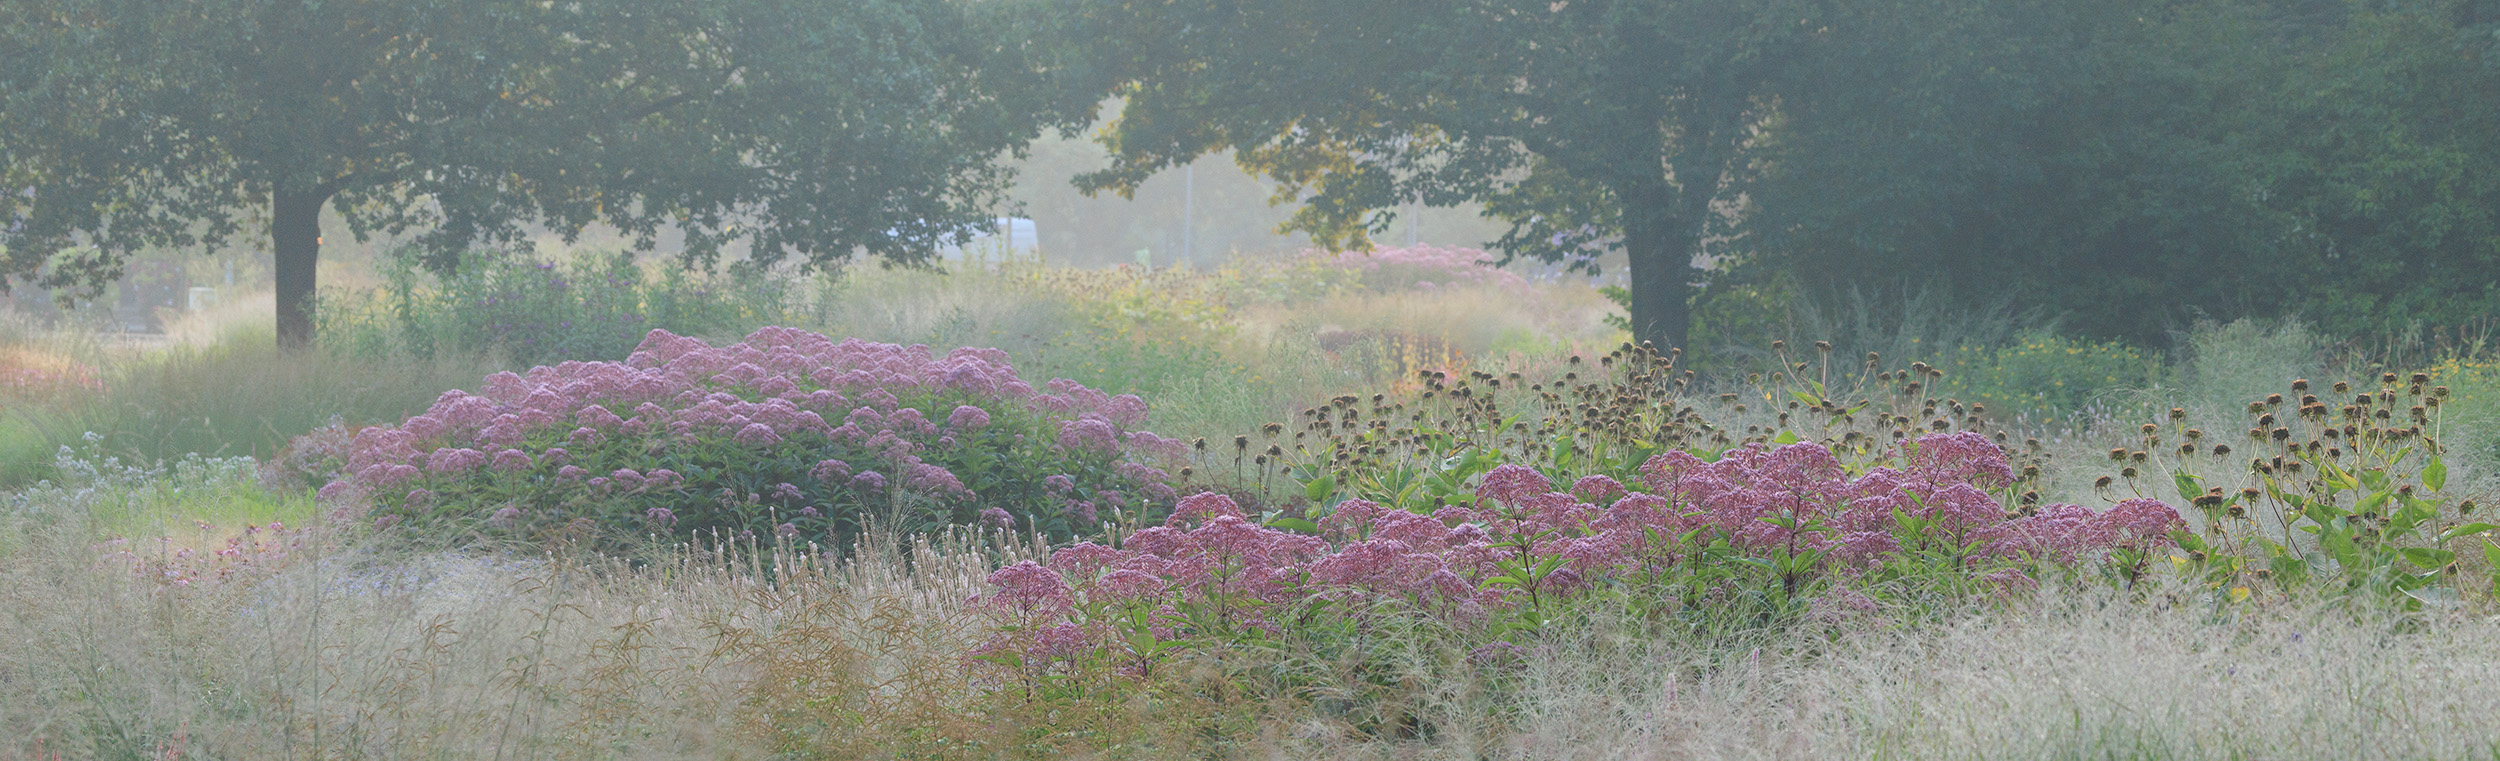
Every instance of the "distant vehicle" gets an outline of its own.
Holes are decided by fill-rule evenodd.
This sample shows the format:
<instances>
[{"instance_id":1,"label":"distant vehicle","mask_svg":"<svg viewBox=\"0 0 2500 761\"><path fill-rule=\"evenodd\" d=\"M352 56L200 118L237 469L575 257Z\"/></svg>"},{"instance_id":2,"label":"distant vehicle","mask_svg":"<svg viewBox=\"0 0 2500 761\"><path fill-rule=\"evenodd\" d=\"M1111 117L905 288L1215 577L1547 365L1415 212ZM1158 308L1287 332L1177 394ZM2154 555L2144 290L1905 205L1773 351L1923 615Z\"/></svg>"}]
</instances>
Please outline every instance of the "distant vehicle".
<instances>
[{"instance_id":1,"label":"distant vehicle","mask_svg":"<svg viewBox=\"0 0 2500 761\"><path fill-rule=\"evenodd\" d=\"M973 231L969 237L954 245L941 245L936 252L940 260L951 262L974 261L998 261L1010 258L1036 256L1039 250L1037 226L1033 220L1024 218L1001 217L994 219L987 229Z\"/></svg>"}]
</instances>

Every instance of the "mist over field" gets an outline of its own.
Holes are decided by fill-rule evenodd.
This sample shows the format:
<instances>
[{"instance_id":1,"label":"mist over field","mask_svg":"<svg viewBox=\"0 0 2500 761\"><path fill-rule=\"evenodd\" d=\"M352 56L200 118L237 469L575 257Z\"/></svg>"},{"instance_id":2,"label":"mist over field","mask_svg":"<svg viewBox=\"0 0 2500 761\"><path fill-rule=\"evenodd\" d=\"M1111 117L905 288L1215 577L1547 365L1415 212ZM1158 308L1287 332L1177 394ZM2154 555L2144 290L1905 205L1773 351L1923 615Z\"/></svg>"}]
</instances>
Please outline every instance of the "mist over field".
<instances>
[{"instance_id":1,"label":"mist over field","mask_svg":"<svg viewBox=\"0 0 2500 761\"><path fill-rule=\"evenodd\" d=\"M21 0L0 6L0 759L463 758L2495 758L2500 557L2500 9L2487 0L1568 0L843 0L666 2Z\"/></svg>"}]
</instances>

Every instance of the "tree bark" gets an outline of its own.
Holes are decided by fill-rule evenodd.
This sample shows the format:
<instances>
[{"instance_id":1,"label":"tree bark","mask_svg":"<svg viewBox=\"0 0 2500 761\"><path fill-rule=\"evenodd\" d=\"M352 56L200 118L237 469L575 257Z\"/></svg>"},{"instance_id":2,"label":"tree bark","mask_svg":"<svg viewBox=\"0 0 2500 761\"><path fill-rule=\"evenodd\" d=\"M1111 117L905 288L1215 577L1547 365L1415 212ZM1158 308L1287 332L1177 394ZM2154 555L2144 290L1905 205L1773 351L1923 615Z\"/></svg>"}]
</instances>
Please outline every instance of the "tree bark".
<instances>
[{"instance_id":1,"label":"tree bark","mask_svg":"<svg viewBox=\"0 0 2500 761\"><path fill-rule=\"evenodd\" d=\"M1685 344L1690 328L1690 287L1691 253L1697 241L1684 239L1668 201L1663 181L1634 182L1615 189L1623 217L1631 299L1630 319L1634 342L1650 342L1662 353Z\"/></svg>"},{"instance_id":2,"label":"tree bark","mask_svg":"<svg viewBox=\"0 0 2500 761\"><path fill-rule=\"evenodd\" d=\"M292 191L281 189L272 193L271 235L274 263L277 342L283 350L294 351L311 347L314 337L314 298L320 241L319 214L328 194L318 191Z\"/></svg>"}]
</instances>

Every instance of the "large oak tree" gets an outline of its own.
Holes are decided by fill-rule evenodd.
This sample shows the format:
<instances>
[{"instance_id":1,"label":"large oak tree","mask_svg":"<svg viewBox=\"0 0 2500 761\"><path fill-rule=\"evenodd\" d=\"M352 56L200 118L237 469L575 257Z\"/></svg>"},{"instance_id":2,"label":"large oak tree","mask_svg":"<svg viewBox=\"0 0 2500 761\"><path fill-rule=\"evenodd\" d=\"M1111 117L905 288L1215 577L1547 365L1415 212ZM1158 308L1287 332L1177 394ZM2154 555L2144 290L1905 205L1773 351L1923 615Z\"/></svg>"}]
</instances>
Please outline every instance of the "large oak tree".
<instances>
[{"instance_id":1,"label":"large oak tree","mask_svg":"<svg viewBox=\"0 0 2500 761\"><path fill-rule=\"evenodd\" d=\"M607 222L649 249L664 229L683 230L687 259L708 263L728 244L747 243L755 260L835 261L862 252L909 260L996 207L1006 179L992 159L1021 147L1051 110L1027 50L1007 42L1015 5L924 0L333 0L16 0L0 5L0 242L0 272L58 285L101 287L134 250L222 243L265 230L276 264L279 338L290 346L309 341L322 208L335 208L355 234L406 233L436 255L519 237L530 223L569 232Z\"/></svg>"}]
</instances>

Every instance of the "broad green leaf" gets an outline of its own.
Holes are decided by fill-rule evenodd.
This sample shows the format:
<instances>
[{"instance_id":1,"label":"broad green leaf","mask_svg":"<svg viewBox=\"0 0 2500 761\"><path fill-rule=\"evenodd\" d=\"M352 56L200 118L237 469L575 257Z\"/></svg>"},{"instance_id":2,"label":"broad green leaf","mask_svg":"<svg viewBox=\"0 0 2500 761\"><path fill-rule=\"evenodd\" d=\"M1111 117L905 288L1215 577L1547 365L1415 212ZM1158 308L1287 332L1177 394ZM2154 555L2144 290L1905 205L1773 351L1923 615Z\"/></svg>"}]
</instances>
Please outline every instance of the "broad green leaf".
<instances>
[{"instance_id":1,"label":"broad green leaf","mask_svg":"<svg viewBox=\"0 0 2500 761\"><path fill-rule=\"evenodd\" d=\"M2184 473L2174 474L2174 485L2182 498L2191 502L2204 495L2205 490L2198 478L2192 475Z\"/></svg>"},{"instance_id":2,"label":"broad green leaf","mask_svg":"<svg viewBox=\"0 0 2500 761\"><path fill-rule=\"evenodd\" d=\"M2481 522L2476 522L2462 525L2449 529L2439 535L2438 540L2444 542L2457 538L2500 529L2500 525Z\"/></svg>"},{"instance_id":3,"label":"broad green leaf","mask_svg":"<svg viewBox=\"0 0 2500 761\"><path fill-rule=\"evenodd\" d=\"M1280 529L1310 535L1316 535L1322 532L1320 527L1314 523L1304 519L1289 517L1278 517L1263 523L1265 527Z\"/></svg>"},{"instance_id":4,"label":"broad green leaf","mask_svg":"<svg viewBox=\"0 0 2500 761\"><path fill-rule=\"evenodd\" d=\"M2449 551L2431 548L2410 547L2399 550L2407 561L2423 569L2435 571L2444 568L2455 560L2455 554Z\"/></svg>"},{"instance_id":5,"label":"broad green leaf","mask_svg":"<svg viewBox=\"0 0 2500 761\"><path fill-rule=\"evenodd\" d=\"M1309 481L1305 486L1305 496L1315 502L1325 501L1336 490L1336 479L1334 475L1326 475Z\"/></svg>"},{"instance_id":6,"label":"broad green leaf","mask_svg":"<svg viewBox=\"0 0 2500 761\"><path fill-rule=\"evenodd\" d=\"M2436 492L2444 489L2447 475L2447 469L2442 458L2433 456L2421 473L2423 484L2430 490Z\"/></svg>"}]
</instances>

